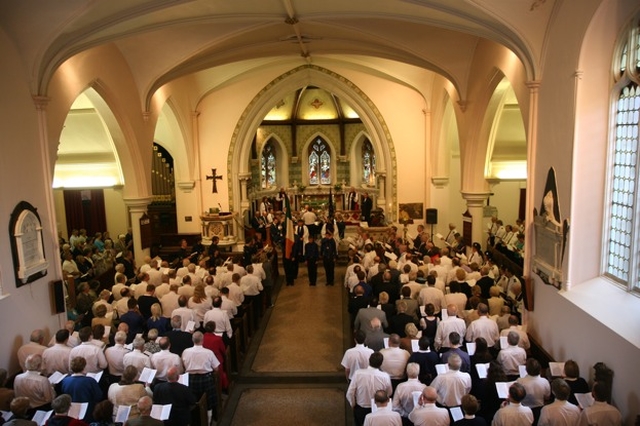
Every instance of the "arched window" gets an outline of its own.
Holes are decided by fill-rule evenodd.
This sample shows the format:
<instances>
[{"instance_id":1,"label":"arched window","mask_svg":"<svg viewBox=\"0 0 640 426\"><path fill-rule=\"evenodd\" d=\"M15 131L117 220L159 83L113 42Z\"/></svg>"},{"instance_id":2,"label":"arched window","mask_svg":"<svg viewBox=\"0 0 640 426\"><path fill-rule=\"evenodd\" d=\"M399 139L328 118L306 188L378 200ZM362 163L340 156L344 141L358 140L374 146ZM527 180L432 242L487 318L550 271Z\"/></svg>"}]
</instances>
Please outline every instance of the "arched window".
<instances>
[{"instance_id":1,"label":"arched window","mask_svg":"<svg viewBox=\"0 0 640 426\"><path fill-rule=\"evenodd\" d=\"M331 183L331 156L328 145L321 137L317 137L309 146L309 185L326 185Z\"/></svg>"},{"instance_id":2,"label":"arched window","mask_svg":"<svg viewBox=\"0 0 640 426\"><path fill-rule=\"evenodd\" d=\"M367 138L362 145L362 168L363 182L370 185L375 185L375 177L376 159L372 144Z\"/></svg>"},{"instance_id":3,"label":"arched window","mask_svg":"<svg viewBox=\"0 0 640 426\"><path fill-rule=\"evenodd\" d=\"M262 151L261 160L261 187L264 189L276 186L276 180L277 176L276 171L276 152L274 144L272 140L269 140L265 145Z\"/></svg>"},{"instance_id":4,"label":"arched window","mask_svg":"<svg viewBox=\"0 0 640 426\"><path fill-rule=\"evenodd\" d=\"M607 212L606 245L605 250L606 256L604 273L625 286L630 290L640 290L640 266L638 262L640 250L638 243L640 235L640 212L638 204L638 189L639 175L638 158L640 111L640 26L636 23L628 28L621 43L622 47L614 61L614 77L615 81L613 97L615 104L614 131L610 138L608 213Z\"/></svg>"}]
</instances>

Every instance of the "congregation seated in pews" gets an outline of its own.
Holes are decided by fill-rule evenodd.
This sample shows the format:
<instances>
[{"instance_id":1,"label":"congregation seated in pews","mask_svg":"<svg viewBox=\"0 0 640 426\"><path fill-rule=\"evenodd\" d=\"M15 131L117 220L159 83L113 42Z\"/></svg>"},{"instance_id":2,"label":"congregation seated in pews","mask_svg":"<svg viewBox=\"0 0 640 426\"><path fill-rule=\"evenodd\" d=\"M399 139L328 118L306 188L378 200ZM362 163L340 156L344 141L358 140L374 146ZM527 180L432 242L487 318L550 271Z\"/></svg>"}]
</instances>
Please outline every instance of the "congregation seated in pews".
<instances>
[{"instance_id":1,"label":"congregation seated in pews","mask_svg":"<svg viewBox=\"0 0 640 426\"><path fill-rule=\"evenodd\" d=\"M480 244L475 243L467 256L453 255L452 243L437 249L423 227L414 242L398 237L391 231L387 238L373 240L365 233L351 245L344 283L349 299L348 307L355 345L345 352L342 363L349 386L345 397L352 407L355 425L395 424L410 425L563 425L622 424L620 412L607 402L611 390L608 383L600 381L590 387L580 375L577 362L570 360L547 369L547 359L537 360L524 324L523 283L510 267L500 267L483 253ZM506 234L495 233L492 244L500 244L507 240Z\"/></svg>"},{"instance_id":2,"label":"congregation seated in pews","mask_svg":"<svg viewBox=\"0 0 640 426\"><path fill-rule=\"evenodd\" d=\"M130 254L123 234L120 257L125 261L116 265L110 288L99 291L99 284L81 279L78 285L74 311L63 329L57 331L48 343L42 330L33 330L29 342L18 349L16 355L23 372L14 377L12 389L4 388L7 372L0 370L0 409L5 412L0 421L16 426L32 419L37 426L75 426L122 423L134 426L141 424L183 425L192 423L192 411L198 401L206 406L209 425L222 406L221 392L227 392L231 383L230 363L235 362L238 370L242 351L247 351L236 339L248 339L244 327L256 327L265 306L271 306L271 288L273 284L273 251L260 249L244 267L232 259L213 256L193 264L190 255L180 260L178 269L171 269L165 260L146 258L140 268L126 264ZM81 233L74 240L76 248L96 243L81 239ZM255 320L247 325L247 317Z\"/></svg>"}]
</instances>

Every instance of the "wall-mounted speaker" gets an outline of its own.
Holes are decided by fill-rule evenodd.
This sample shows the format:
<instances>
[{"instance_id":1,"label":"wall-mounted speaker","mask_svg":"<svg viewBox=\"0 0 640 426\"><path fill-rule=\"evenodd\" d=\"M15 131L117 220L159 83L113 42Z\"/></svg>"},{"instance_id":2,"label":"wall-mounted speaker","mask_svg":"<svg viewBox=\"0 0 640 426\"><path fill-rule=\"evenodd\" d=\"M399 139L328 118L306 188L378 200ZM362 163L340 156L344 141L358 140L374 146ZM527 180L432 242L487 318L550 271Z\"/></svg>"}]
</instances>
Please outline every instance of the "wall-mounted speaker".
<instances>
[{"instance_id":1,"label":"wall-mounted speaker","mask_svg":"<svg viewBox=\"0 0 640 426\"><path fill-rule=\"evenodd\" d=\"M64 284L62 280L54 281L50 282L51 286L52 309L55 314L64 313L66 309L65 310L65 305Z\"/></svg>"},{"instance_id":2,"label":"wall-mounted speaker","mask_svg":"<svg viewBox=\"0 0 640 426\"><path fill-rule=\"evenodd\" d=\"M426 224L437 224L438 222L438 210L434 208L429 208L427 209L426 210Z\"/></svg>"}]
</instances>

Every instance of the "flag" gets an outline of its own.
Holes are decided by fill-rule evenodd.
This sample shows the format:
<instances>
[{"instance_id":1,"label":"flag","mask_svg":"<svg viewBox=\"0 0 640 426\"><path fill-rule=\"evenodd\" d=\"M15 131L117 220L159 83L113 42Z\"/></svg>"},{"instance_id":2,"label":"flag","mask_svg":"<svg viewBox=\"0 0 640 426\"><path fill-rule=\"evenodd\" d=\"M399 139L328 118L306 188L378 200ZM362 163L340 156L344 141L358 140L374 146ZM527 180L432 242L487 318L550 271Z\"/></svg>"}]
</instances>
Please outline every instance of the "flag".
<instances>
[{"instance_id":1,"label":"flag","mask_svg":"<svg viewBox=\"0 0 640 426\"><path fill-rule=\"evenodd\" d=\"M329 196L328 215L329 218L333 219L334 215L334 209L335 211L333 200L332 189L330 188Z\"/></svg>"},{"instance_id":2,"label":"flag","mask_svg":"<svg viewBox=\"0 0 640 426\"><path fill-rule=\"evenodd\" d=\"M294 242L294 227L291 212L289 197L288 195L285 195L285 244L284 257L287 259L292 259L292 255Z\"/></svg>"}]
</instances>

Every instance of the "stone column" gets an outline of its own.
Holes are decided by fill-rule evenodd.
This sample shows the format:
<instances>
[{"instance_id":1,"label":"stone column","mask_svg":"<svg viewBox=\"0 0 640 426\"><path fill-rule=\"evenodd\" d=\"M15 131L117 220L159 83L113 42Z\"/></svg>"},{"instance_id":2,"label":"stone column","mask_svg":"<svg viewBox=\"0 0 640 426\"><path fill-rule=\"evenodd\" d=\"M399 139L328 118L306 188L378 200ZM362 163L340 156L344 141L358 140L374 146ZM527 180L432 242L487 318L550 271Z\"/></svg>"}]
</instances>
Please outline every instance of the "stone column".
<instances>
[{"instance_id":1,"label":"stone column","mask_svg":"<svg viewBox=\"0 0 640 426\"><path fill-rule=\"evenodd\" d=\"M461 192L463 199L465 199L467 204L467 208L472 217L472 242L479 242L484 248L485 242L483 218L483 209L490 194L489 192L481 192L477 193L467 192Z\"/></svg>"},{"instance_id":2,"label":"stone column","mask_svg":"<svg viewBox=\"0 0 640 426\"><path fill-rule=\"evenodd\" d=\"M134 245L133 248L135 260L138 267L142 264L144 257L150 255L150 249L148 248L143 249L141 244L140 219L147 211L147 207L152 201L152 197L143 197L141 198L125 198L124 203L129 209L130 220Z\"/></svg>"},{"instance_id":3,"label":"stone column","mask_svg":"<svg viewBox=\"0 0 640 426\"><path fill-rule=\"evenodd\" d=\"M248 208L250 205L248 198L248 182L251 177L251 173L240 173L239 178L241 189L241 206L244 208Z\"/></svg>"},{"instance_id":4,"label":"stone column","mask_svg":"<svg viewBox=\"0 0 640 426\"><path fill-rule=\"evenodd\" d=\"M535 195L537 191L535 175L536 165L537 139L538 113L538 104L539 92L541 81L528 81L526 84L529 89L529 115L527 133L527 178L525 224L525 254L523 266L523 273L525 277L530 277L529 272L531 268L532 255L534 251L533 244L534 237L533 208L535 205ZM571 285L571 268L572 262L567 262L567 271L563 273L562 281L566 290L570 289ZM578 84L580 80L580 74L576 74L575 79L575 84ZM571 239L571 233L569 233L569 248L572 248Z\"/></svg>"},{"instance_id":5,"label":"stone column","mask_svg":"<svg viewBox=\"0 0 640 426\"><path fill-rule=\"evenodd\" d=\"M378 205L380 205L384 207L386 200L386 172L378 172L376 173L378 180Z\"/></svg>"}]
</instances>

